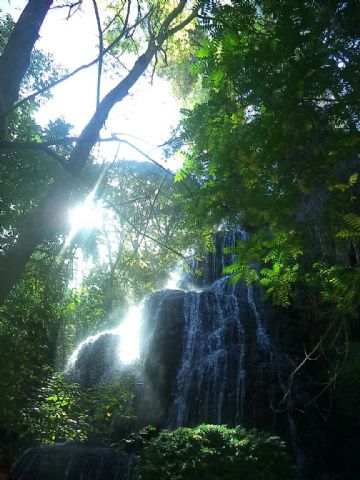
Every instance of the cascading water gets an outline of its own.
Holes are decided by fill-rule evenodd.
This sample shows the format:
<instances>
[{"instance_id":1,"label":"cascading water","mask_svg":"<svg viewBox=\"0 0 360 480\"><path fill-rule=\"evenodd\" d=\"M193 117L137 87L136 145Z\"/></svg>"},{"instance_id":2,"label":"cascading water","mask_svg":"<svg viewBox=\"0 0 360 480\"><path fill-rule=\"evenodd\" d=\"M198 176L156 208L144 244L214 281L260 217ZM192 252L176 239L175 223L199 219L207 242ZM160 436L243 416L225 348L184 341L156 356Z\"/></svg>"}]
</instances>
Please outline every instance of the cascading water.
<instances>
[{"instance_id":1,"label":"cascading water","mask_svg":"<svg viewBox=\"0 0 360 480\"><path fill-rule=\"evenodd\" d=\"M248 306L244 300L244 284L230 284L230 277L219 278L224 268L235 261L235 253L224 253L224 250L235 247L237 239L246 240L246 233L240 230L235 233L215 236L216 252L206 258L202 277L199 283L206 286L200 291L190 291L185 293L184 304L184 320L183 353L173 392L174 400L169 409L168 424L172 427L197 424L201 422L235 424L244 421L244 409L246 386L246 355L245 320L249 315ZM256 318L257 330L262 332L263 342L267 338L254 302L251 287L248 287L248 301ZM195 264L194 270L198 268L200 264ZM192 278L192 283L196 283L196 279Z\"/></svg>"},{"instance_id":2,"label":"cascading water","mask_svg":"<svg viewBox=\"0 0 360 480\"><path fill-rule=\"evenodd\" d=\"M200 422L217 423L234 423L236 419L230 419L228 413L231 409L235 414L236 418L241 419L242 414L245 384L245 371L244 367L245 353L244 330L241 320L240 306L238 298L235 292L238 286L229 284L228 276L216 281L209 287L200 292L185 292L184 311L185 329L183 341L183 354L175 385L174 393L175 399L170 409L168 422L170 426L194 425Z\"/></svg>"}]
</instances>

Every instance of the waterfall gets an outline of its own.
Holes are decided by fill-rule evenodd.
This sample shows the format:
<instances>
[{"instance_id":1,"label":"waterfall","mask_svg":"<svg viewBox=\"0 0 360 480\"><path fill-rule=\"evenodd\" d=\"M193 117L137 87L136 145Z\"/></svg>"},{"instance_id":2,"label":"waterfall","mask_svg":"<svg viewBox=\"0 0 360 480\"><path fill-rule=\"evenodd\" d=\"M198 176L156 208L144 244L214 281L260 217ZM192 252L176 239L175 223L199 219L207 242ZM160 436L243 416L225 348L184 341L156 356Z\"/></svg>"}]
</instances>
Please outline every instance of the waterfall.
<instances>
[{"instance_id":1,"label":"waterfall","mask_svg":"<svg viewBox=\"0 0 360 480\"><path fill-rule=\"evenodd\" d=\"M236 260L234 252L224 253L224 249L235 247L237 239L246 239L246 233L241 230L227 234L218 233L214 238L215 252L205 257L202 267L203 272L200 278L191 277L185 284L197 290L184 292L184 315L183 352L172 393L173 401L169 408L167 424L172 427L197 424L202 422L235 424L244 420L244 411L246 384L246 348L244 319L247 314L243 299L243 284L231 284L229 276L222 277L223 268ZM194 271L198 270L200 266L198 259L194 265ZM260 324L260 318L258 314L256 319ZM257 308L252 300L253 308Z\"/></svg>"},{"instance_id":2,"label":"waterfall","mask_svg":"<svg viewBox=\"0 0 360 480\"><path fill-rule=\"evenodd\" d=\"M229 277L224 277L200 292L185 292L184 303L184 322L183 353L173 393L175 399L171 406L168 421L170 426L194 425L201 422L224 423L231 421L228 414L230 406L238 419L242 418L246 379L244 327L241 316L239 300L235 292L238 286L229 284Z\"/></svg>"},{"instance_id":3,"label":"waterfall","mask_svg":"<svg viewBox=\"0 0 360 480\"><path fill-rule=\"evenodd\" d=\"M138 356L138 347L128 348L140 332L139 392L137 394L137 414L139 426L154 424L164 427L194 426L200 423L221 423L233 426L240 423L247 427L256 427L276 433L286 439L292 450L300 471L305 470L306 448L315 450L314 446L307 447L309 433L299 412L306 403L295 387L289 399L288 377L295 369L296 363L287 353L274 320L274 310L260 300L261 292L258 288L241 282L233 284L230 277L221 275L224 268L236 260L231 248L224 253L224 248L234 247L238 239L247 240L246 232L240 230L235 233L226 234L219 232L214 236L215 251L194 262L193 271L201 270L202 274L198 277L193 274L182 275L178 270L171 275L165 289L149 295L139 308L131 309L121 327L90 337L80 345L72 357L69 369L73 379L85 387L108 382L122 374L126 357L129 362ZM69 473L74 471L74 456L70 456L64 478L76 478ZM303 429L299 435L299 422ZM286 395L288 402L281 402Z\"/></svg>"},{"instance_id":4,"label":"waterfall","mask_svg":"<svg viewBox=\"0 0 360 480\"><path fill-rule=\"evenodd\" d=\"M195 363L195 351L196 345L200 339L198 307L199 309L199 296L195 293L189 292L185 294L184 303L184 311L185 329L187 337L184 347L184 351L181 365L177 377L177 385L179 390L175 402L177 409L176 413L173 413L175 421L175 426L184 425L187 419L188 401L189 390L193 379L191 373L192 367Z\"/></svg>"},{"instance_id":5,"label":"waterfall","mask_svg":"<svg viewBox=\"0 0 360 480\"><path fill-rule=\"evenodd\" d=\"M219 275L224 267L235 261L234 253L224 253L224 248L233 247L238 239L246 240L246 233L242 231L235 234L219 234L215 239L215 252L204 259L202 265L198 260L194 266L194 271L202 267L202 275L198 278L189 276L183 284L188 288L183 292L183 327L181 341L181 355L177 352L177 360L172 359L172 352L163 355L157 350L157 355L163 365L170 359L178 365L176 369L172 366L168 378L175 379L162 400L162 410L166 415L161 422L171 428L196 425L200 423L212 423L234 425L241 423L249 427L256 427L275 432L286 438L293 452L301 478L306 478L306 452L312 449L307 446L306 428L302 427L304 437L299 436L298 425L303 422L304 414L297 410L296 403L304 404L298 389L289 391L289 377L296 367L296 363L286 352L273 322L273 310L262 303L260 289L242 282L232 285L230 277ZM153 393L160 390L153 384ZM166 321L172 322L171 315Z\"/></svg>"},{"instance_id":6,"label":"waterfall","mask_svg":"<svg viewBox=\"0 0 360 480\"><path fill-rule=\"evenodd\" d=\"M268 335L266 332L262 318L258 311L257 305L254 300L254 292L253 285L251 284L247 286L247 299L250 306L253 312L256 322L256 334L259 346L265 350L270 351L270 340Z\"/></svg>"}]
</instances>

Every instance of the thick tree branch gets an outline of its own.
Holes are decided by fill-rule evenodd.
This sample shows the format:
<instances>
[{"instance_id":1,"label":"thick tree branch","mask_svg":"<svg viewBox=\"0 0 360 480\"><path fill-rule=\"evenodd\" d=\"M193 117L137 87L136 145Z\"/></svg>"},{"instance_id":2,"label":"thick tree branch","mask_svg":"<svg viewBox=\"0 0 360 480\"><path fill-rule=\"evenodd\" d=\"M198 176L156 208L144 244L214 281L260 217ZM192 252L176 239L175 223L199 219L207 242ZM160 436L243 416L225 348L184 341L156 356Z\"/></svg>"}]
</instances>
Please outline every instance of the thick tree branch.
<instances>
[{"instance_id":1,"label":"thick tree branch","mask_svg":"<svg viewBox=\"0 0 360 480\"><path fill-rule=\"evenodd\" d=\"M186 0L182 0L179 4L167 17L161 26L160 33L154 40L150 40L147 49L138 59L135 63L132 69L124 79L106 95L99 105L97 110L90 121L84 129L70 157L69 162L75 173L84 167L92 148L98 139L101 129L104 125L110 111L116 103L120 102L127 96L129 91L148 67L158 51L169 36L164 30L181 14L186 4ZM172 29L173 34L179 30L179 25L183 29L194 17L195 11L176 27Z\"/></svg>"},{"instance_id":2,"label":"thick tree branch","mask_svg":"<svg viewBox=\"0 0 360 480\"><path fill-rule=\"evenodd\" d=\"M69 167L69 162L61 157L48 147L74 144L79 141L79 137L67 137L59 139L54 139L43 142L22 142L0 141L0 151L44 151L55 158L67 169L71 172L71 167ZM105 138L99 138L98 142L103 143L114 142L123 143L129 146L148 160L168 174L174 177L174 173L158 162L141 149L129 141L122 139L115 135L111 137ZM187 190L192 198L193 194L186 183L187 182L181 181Z\"/></svg>"},{"instance_id":3,"label":"thick tree branch","mask_svg":"<svg viewBox=\"0 0 360 480\"><path fill-rule=\"evenodd\" d=\"M181 22L176 26L171 29L166 33L164 35L164 40L165 40L181 30L186 26L194 19L196 18L197 14L197 9L194 9L191 14L187 17Z\"/></svg>"},{"instance_id":4,"label":"thick tree branch","mask_svg":"<svg viewBox=\"0 0 360 480\"><path fill-rule=\"evenodd\" d=\"M186 5L187 1L188 0L181 0L178 5L174 8L172 12L170 12L163 22L160 28L160 33L158 37L163 37L169 29L171 24L183 11Z\"/></svg>"},{"instance_id":5,"label":"thick tree branch","mask_svg":"<svg viewBox=\"0 0 360 480\"><path fill-rule=\"evenodd\" d=\"M48 148L52 146L58 146L74 144L79 141L79 137L66 137L61 139L55 139L43 142L22 142L0 141L0 151L44 151L47 153L57 153ZM142 150L130 142L115 136L107 138L99 138L97 142L103 143L112 142L123 143L129 146L170 175L174 175L171 171L152 158Z\"/></svg>"},{"instance_id":6,"label":"thick tree branch","mask_svg":"<svg viewBox=\"0 0 360 480\"><path fill-rule=\"evenodd\" d=\"M6 123L5 118L6 114L12 107L18 98L21 82L29 66L31 54L35 43L39 36L39 30L50 7L54 0L29 0L28 3L14 27L2 54L0 58L0 137L6 138Z\"/></svg>"}]
</instances>

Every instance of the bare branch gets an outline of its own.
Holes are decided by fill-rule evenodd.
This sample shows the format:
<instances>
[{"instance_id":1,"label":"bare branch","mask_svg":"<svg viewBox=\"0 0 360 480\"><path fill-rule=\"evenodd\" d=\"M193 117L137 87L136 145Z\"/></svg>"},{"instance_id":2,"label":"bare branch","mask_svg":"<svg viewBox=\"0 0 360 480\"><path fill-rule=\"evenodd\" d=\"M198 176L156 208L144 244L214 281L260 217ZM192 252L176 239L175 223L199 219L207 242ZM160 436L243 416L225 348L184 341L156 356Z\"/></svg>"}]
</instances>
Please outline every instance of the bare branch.
<instances>
[{"instance_id":1,"label":"bare branch","mask_svg":"<svg viewBox=\"0 0 360 480\"><path fill-rule=\"evenodd\" d=\"M79 1L71 3L72 4L56 5L50 8L50 10L60 9L67 8L69 9L68 16L67 14L67 19L71 18L71 16L72 16L78 11L82 4L82 0L79 0ZM75 9L74 11L72 10Z\"/></svg>"},{"instance_id":2,"label":"bare branch","mask_svg":"<svg viewBox=\"0 0 360 480\"><path fill-rule=\"evenodd\" d=\"M119 141L129 146L139 153L145 158L163 170L169 175L174 176L174 173L162 165L154 159L151 157L141 149L135 145L128 141L123 139L119 139L118 137L113 137L115 141L116 140Z\"/></svg>"},{"instance_id":3,"label":"bare branch","mask_svg":"<svg viewBox=\"0 0 360 480\"><path fill-rule=\"evenodd\" d=\"M326 357L324 349L324 342L331 332L337 321L335 318L328 326L325 331L321 336L319 340L309 353L305 351L305 355L303 359L292 372L289 377L289 388L280 402L280 404L291 398L291 392L293 385L295 376L304 366L308 361L315 361L322 355ZM333 345L342 330L344 330L346 350L341 367L337 367L333 376L323 383L324 386L319 393L305 404L305 408L314 402L327 390L335 383L338 376L344 366L348 353L348 337L345 319L341 320L338 328L330 344ZM318 355L315 358L314 355Z\"/></svg>"},{"instance_id":4,"label":"bare branch","mask_svg":"<svg viewBox=\"0 0 360 480\"><path fill-rule=\"evenodd\" d=\"M117 18L121 18L122 10L123 7L125 2L127 3L127 13L126 18L124 22L124 25L127 25L131 8L131 0L125 0L122 5L118 12L119 13L116 13L106 26L103 31L103 34L107 31L116 20Z\"/></svg>"},{"instance_id":5,"label":"bare branch","mask_svg":"<svg viewBox=\"0 0 360 480\"><path fill-rule=\"evenodd\" d=\"M47 151L47 153L55 154L55 152L47 147L56 146L60 146L64 145L75 144L79 141L79 137L67 137L60 139L55 139L43 142L22 142L0 141L0 150L19 151L33 150L43 151ZM151 157L140 148L135 145L128 140L122 139L115 135L111 137L105 138L99 138L98 142L102 143L115 142L123 143L129 146L139 153L145 158L168 174L174 177L175 174ZM192 198L194 196L185 181L181 181ZM64 161L64 166L69 169L69 163Z\"/></svg>"},{"instance_id":6,"label":"bare branch","mask_svg":"<svg viewBox=\"0 0 360 480\"><path fill-rule=\"evenodd\" d=\"M141 244L145 237L144 237L147 231L151 217L153 213L155 206L156 202L164 184L166 180L167 176L166 174L163 178L159 187L156 191L153 199L151 203L150 210L146 220L146 225L145 223L144 231L140 240L138 243L139 248Z\"/></svg>"},{"instance_id":7,"label":"bare branch","mask_svg":"<svg viewBox=\"0 0 360 480\"><path fill-rule=\"evenodd\" d=\"M143 235L146 238L152 241L156 244L165 249L173 253L177 256L183 260L188 264L188 261L186 257L179 251L174 248L147 234L141 231L126 215L122 212L111 202L107 200L102 200L107 204L135 230L139 235ZM190 264L188 265L192 268Z\"/></svg>"},{"instance_id":8,"label":"bare branch","mask_svg":"<svg viewBox=\"0 0 360 480\"><path fill-rule=\"evenodd\" d=\"M339 362L335 369L334 375L326 381L322 390L304 406L306 407L317 400L327 390L333 385L335 385L338 376L344 368L348 356L349 350L349 341L347 327L344 318L340 323L338 331L335 338L337 338L343 328L344 332L345 340L345 350L340 367L339 366ZM333 340L332 344L335 342Z\"/></svg>"},{"instance_id":9,"label":"bare branch","mask_svg":"<svg viewBox=\"0 0 360 480\"><path fill-rule=\"evenodd\" d=\"M169 174L174 178L175 174L155 160L139 148L128 141L123 139L118 139L118 141L120 141L128 145L146 158L150 161ZM181 180L181 182L184 186L188 192L191 197L193 198L194 196L189 187L186 183L185 181Z\"/></svg>"}]
</instances>

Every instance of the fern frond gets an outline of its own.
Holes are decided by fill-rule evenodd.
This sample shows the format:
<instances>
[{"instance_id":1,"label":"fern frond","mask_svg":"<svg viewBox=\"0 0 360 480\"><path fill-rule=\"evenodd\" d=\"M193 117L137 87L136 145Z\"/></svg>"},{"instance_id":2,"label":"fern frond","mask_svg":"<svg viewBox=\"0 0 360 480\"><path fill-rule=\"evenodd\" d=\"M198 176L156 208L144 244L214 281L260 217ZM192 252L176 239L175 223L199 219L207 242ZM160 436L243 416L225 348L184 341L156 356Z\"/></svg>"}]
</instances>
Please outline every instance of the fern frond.
<instances>
[{"instance_id":1,"label":"fern frond","mask_svg":"<svg viewBox=\"0 0 360 480\"><path fill-rule=\"evenodd\" d=\"M360 233L360 216L355 215L351 213L344 215L344 219L346 223L350 226L356 231Z\"/></svg>"},{"instance_id":2,"label":"fern frond","mask_svg":"<svg viewBox=\"0 0 360 480\"><path fill-rule=\"evenodd\" d=\"M352 186L356 183L357 183L357 182L359 178L359 174L360 173L357 172L353 173L349 178L348 183L351 187Z\"/></svg>"}]
</instances>

